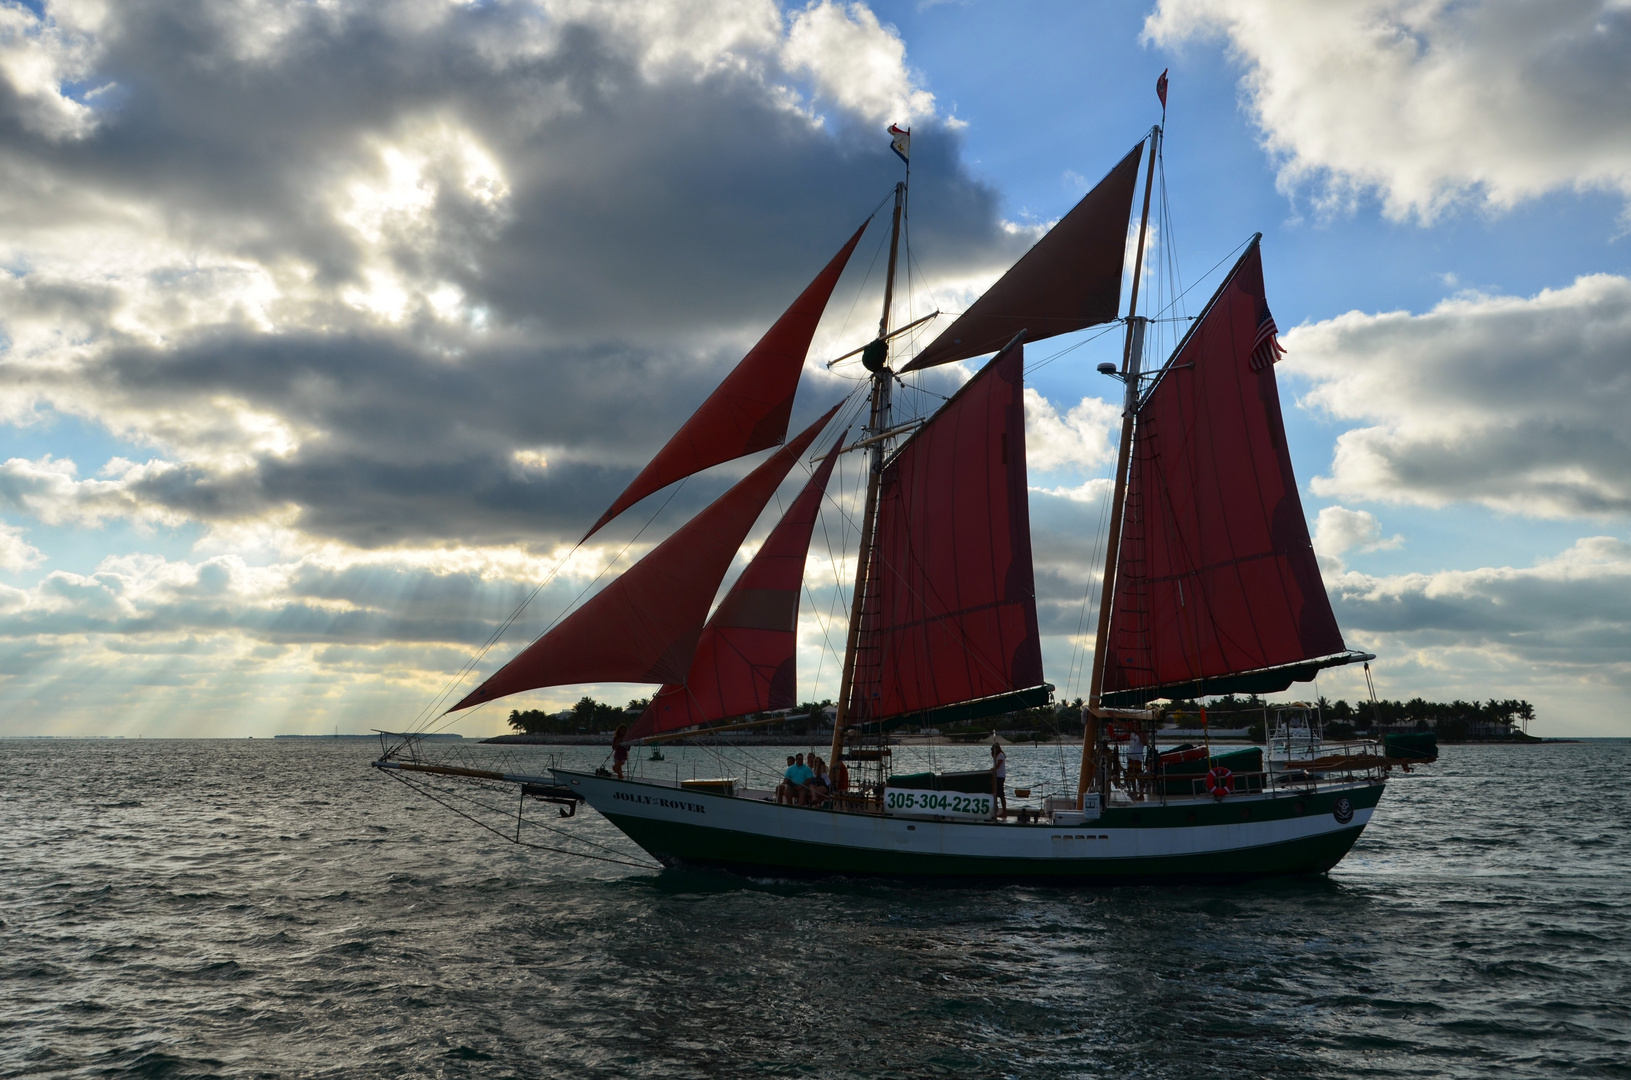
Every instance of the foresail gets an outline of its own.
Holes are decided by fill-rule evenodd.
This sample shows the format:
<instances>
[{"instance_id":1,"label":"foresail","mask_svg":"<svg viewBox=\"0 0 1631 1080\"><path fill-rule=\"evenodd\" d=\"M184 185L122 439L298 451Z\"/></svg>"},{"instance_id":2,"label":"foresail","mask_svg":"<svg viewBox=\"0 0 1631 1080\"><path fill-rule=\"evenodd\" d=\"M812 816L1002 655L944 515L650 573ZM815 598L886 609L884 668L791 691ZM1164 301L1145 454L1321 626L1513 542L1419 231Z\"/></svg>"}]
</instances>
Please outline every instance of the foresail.
<instances>
[{"instance_id":1,"label":"foresail","mask_svg":"<svg viewBox=\"0 0 1631 1080\"><path fill-rule=\"evenodd\" d=\"M837 411L836 406L546 634L539 638L452 708L452 712L533 688L589 682L678 682L690 667L710 604L743 539L787 473Z\"/></svg>"},{"instance_id":2,"label":"foresail","mask_svg":"<svg viewBox=\"0 0 1631 1080\"><path fill-rule=\"evenodd\" d=\"M994 352L1023 331L1028 343L1113 320L1118 316L1128 225L1143 143L1138 144L1120 163L985 293L901 370L912 371Z\"/></svg>"},{"instance_id":3,"label":"foresail","mask_svg":"<svg viewBox=\"0 0 1631 1080\"><path fill-rule=\"evenodd\" d=\"M1029 525L1023 403L1023 349L1016 341L989 363L887 461L880 494L873 567L867 587L848 714L850 724L861 724L1001 695L1041 685L1042 672Z\"/></svg>"},{"instance_id":4,"label":"foresail","mask_svg":"<svg viewBox=\"0 0 1631 1080\"><path fill-rule=\"evenodd\" d=\"M585 540L634 503L676 481L723 462L777 445L785 437L798 381L813 336L834 287L867 225L863 224L824 269L586 533Z\"/></svg>"},{"instance_id":5,"label":"foresail","mask_svg":"<svg viewBox=\"0 0 1631 1080\"><path fill-rule=\"evenodd\" d=\"M1274 367L1279 351L1265 295L1259 248L1255 239L1157 378L1138 408L1104 670L1102 702L1113 707L1138 705L1157 697L1191 697L1206 693L1273 692L1326 666L1364 657L1346 650L1315 560L1286 442Z\"/></svg>"},{"instance_id":6,"label":"foresail","mask_svg":"<svg viewBox=\"0 0 1631 1080\"><path fill-rule=\"evenodd\" d=\"M797 621L806 559L813 529L839 452L840 436L708 621L683 682L665 684L629 731L629 738L640 738L735 716L790 707L796 702L796 651Z\"/></svg>"}]
</instances>

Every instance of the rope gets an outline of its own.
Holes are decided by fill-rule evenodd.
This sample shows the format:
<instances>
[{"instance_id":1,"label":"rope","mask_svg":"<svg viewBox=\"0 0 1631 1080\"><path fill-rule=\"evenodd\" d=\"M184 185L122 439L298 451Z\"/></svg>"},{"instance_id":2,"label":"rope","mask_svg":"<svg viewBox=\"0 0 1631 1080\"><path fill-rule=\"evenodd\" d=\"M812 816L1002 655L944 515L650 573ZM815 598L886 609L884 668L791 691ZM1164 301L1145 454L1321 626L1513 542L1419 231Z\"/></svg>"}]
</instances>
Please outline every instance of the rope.
<instances>
[{"instance_id":1,"label":"rope","mask_svg":"<svg viewBox=\"0 0 1631 1080\"><path fill-rule=\"evenodd\" d=\"M629 866L644 870L663 869L661 863L646 863L619 856L601 856L522 840L511 836L439 797L427 786L413 782L393 771L392 776L425 797L510 843L536 850L548 851L578 858ZM573 837L574 841L588 844L608 850L612 849L581 838ZM535 827L553 831L535 822L526 822ZM497 814L494 808L477 803Z\"/></svg>"}]
</instances>

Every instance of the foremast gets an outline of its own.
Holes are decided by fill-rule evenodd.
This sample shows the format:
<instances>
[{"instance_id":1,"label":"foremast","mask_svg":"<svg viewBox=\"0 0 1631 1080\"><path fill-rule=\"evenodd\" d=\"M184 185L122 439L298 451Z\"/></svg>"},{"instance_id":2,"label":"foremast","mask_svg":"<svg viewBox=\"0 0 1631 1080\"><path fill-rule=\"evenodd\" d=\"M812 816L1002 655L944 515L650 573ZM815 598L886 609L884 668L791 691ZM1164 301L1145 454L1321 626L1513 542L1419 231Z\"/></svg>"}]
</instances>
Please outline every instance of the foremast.
<instances>
[{"instance_id":1,"label":"foremast","mask_svg":"<svg viewBox=\"0 0 1631 1080\"><path fill-rule=\"evenodd\" d=\"M892 422L892 391L895 374L888 365L890 326L903 211L907 189L906 180L895 185L890 247L878 336L862 350L862 363L870 375L869 418L866 440L869 444L869 471L856 564L856 575L830 755L833 764L841 760L846 727L853 721L851 698L854 688L856 666L868 615L876 613L869 610L868 584L872 577L872 565L875 558L875 534L879 495Z\"/></svg>"},{"instance_id":2,"label":"foremast","mask_svg":"<svg viewBox=\"0 0 1631 1080\"><path fill-rule=\"evenodd\" d=\"M1095 781L1101 717L1105 715L1101 704L1115 572L1119 562L1121 534L1139 391L1145 322L1137 313L1155 168L1163 132L1161 124L1152 128L1128 313L1122 365L1117 375L1125 384L1124 404L1103 576L1088 699L1084 714L1084 732L1078 786L1078 803Z\"/></svg>"}]
</instances>

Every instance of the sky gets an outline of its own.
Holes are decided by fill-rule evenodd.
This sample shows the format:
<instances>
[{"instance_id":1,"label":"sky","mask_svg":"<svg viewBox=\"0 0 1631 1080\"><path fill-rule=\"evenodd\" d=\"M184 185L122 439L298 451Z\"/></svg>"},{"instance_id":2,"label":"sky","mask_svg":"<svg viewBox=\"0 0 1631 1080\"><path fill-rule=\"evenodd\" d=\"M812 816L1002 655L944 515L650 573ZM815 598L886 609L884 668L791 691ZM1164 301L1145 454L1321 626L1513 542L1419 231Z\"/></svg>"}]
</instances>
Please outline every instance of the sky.
<instances>
[{"instance_id":1,"label":"sky","mask_svg":"<svg viewBox=\"0 0 1631 1080\"><path fill-rule=\"evenodd\" d=\"M580 550L573 542L901 178L883 128L913 127L909 258L896 317L962 309L1162 118L1154 79L1171 70L1152 265L1160 303L1194 315L1241 242L1261 231L1268 294L1287 354L1277 368L1304 507L1345 641L1370 653L1380 696L1531 700L1538 735L1631 735L1631 80L1631 3L1458 0L1159 0L1153 3L452 0L0 0L0 735L250 736L405 728L462 677L469 687L754 464L725 465L641 504ZM1029 348L1027 422L1044 668L1066 698L1082 695L1118 386L1093 371L1120 339L1091 331ZM844 466L812 548L800 642L800 698L832 696L858 469ZM796 428L855 390L856 365L824 362L865 342L878 316L882 229L863 239L819 329L793 414ZM508 707L560 708L585 693L622 702L650 686L543 689L460 716L450 730L477 736L502 730ZM973 369L930 372L904 395L904 410L928 409ZM1296 695L1363 696L1359 673L1338 668ZM523 612L494 648L477 652L524 600ZM738 560L774 523L774 503Z\"/></svg>"}]
</instances>

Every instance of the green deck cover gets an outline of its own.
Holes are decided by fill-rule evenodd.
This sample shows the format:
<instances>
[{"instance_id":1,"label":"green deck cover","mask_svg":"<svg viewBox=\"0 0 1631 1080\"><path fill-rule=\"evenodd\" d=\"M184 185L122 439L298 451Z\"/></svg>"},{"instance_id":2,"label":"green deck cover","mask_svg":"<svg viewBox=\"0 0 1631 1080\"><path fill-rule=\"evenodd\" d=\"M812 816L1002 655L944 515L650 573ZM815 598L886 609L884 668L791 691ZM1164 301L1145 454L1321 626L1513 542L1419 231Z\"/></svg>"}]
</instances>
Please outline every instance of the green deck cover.
<instances>
[{"instance_id":1,"label":"green deck cover","mask_svg":"<svg viewBox=\"0 0 1631 1080\"><path fill-rule=\"evenodd\" d=\"M887 787L918 790L951 791L970 794L990 793L993 788L990 770L966 772L950 773L925 772L890 776L887 782Z\"/></svg>"}]
</instances>

